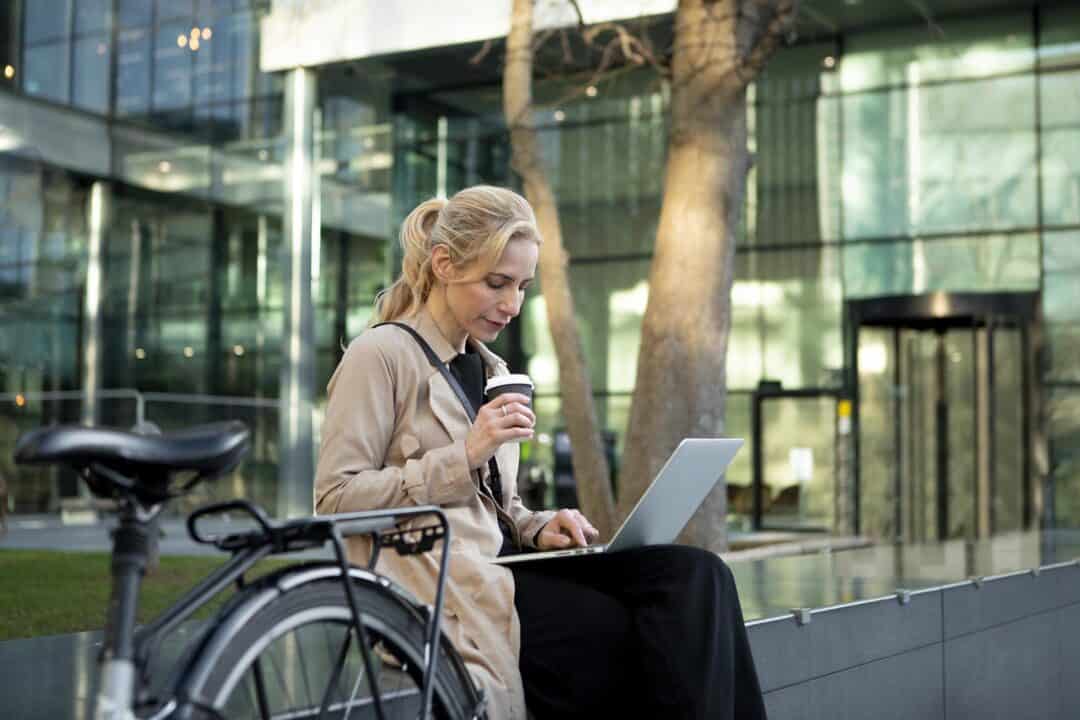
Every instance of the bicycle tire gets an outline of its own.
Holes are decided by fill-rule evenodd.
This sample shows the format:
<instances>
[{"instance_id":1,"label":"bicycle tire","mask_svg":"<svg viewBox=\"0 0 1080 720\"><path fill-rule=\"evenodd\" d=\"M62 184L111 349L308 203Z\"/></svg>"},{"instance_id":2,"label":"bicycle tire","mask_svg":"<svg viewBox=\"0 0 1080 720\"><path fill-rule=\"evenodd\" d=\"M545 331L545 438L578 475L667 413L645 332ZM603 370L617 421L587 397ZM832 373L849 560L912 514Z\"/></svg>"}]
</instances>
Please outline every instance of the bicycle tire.
<instances>
[{"instance_id":1,"label":"bicycle tire","mask_svg":"<svg viewBox=\"0 0 1080 720\"><path fill-rule=\"evenodd\" d=\"M194 658L191 675L197 679L182 692L194 717L239 718L302 718L318 716L319 706L326 692L339 696L330 703L330 718L375 718L369 680L366 696L356 697L364 674L343 587L339 576L315 579L281 592L279 583L265 582L249 591L250 597L226 610L228 618L203 642L203 651ZM377 665L385 718L417 718L424 670L425 615L386 579L371 579L352 579L366 635L379 649L373 657ZM479 695L462 661L444 637L436 673L431 717L447 720L482 717L477 711ZM331 689L332 675L324 688L320 680L337 665L334 655L351 633L348 656L342 674L349 679ZM319 635L327 637L330 653L320 658ZM272 666L272 682L267 682L265 665ZM291 644L293 659L282 659ZM299 639L301 630L315 641ZM296 697L286 686L296 685ZM399 683L388 689L387 679ZM316 668L295 668L297 664ZM300 685L306 686L302 699Z\"/></svg>"}]
</instances>

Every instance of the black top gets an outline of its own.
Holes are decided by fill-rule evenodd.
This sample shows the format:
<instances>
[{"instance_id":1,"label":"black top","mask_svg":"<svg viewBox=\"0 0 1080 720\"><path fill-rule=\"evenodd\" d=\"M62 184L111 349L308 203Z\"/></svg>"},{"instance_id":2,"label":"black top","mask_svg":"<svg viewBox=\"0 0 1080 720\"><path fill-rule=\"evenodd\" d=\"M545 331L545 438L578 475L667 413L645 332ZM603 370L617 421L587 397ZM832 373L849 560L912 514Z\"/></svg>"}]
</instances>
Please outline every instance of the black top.
<instances>
[{"instance_id":1,"label":"black top","mask_svg":"<svg viewBox=\"0 0 1080 720\"><path fill-rule=\"evenodd\" d=\"M485 379L485 373L482 358L469 346L466 352L457 355L449 362L449 369L461 385L473 408L475 414L483 404Z\"/></svg>"},{"instance_id":2,"label":"black top","mask_svg":"<svg viewBox=\"0 0 1080 720\"><path fill-rule=\"evenodd\" d=\"M486 381L482 357L472 348L467 346L466 352L456 355L448 364L449 370L459 382L473 407L474 413L478 413L480 408L484 403L484 388ZM489 481L491 495L499 507L503 506L503 490L500 477L494 475ZM515 550L511 530L501 521L500 526L504 539L500 555L510 554Z\"/></svg>"}]
</instances>

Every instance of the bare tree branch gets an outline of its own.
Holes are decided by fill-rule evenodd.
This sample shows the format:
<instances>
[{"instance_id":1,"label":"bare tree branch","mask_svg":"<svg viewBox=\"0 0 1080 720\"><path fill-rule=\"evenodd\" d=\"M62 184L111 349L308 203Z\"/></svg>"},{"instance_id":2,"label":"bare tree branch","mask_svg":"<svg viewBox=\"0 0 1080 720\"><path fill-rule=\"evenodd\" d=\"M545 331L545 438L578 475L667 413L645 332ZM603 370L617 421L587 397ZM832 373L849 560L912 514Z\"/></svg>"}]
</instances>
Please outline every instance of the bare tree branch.
<instances>
[{"instance_id":1,"label":"bare tree branch","mask_svg":"<svg viewBox=\"0 0 1080 720\"><path fill-rule=\"evenodd\" d=\"M781 0L776 5L774 15L765 30L758 38L752 49L748 53L737 60L735 71L737 76L744 85L749 83L757 77L767 62L794 26L797 0Z\"/></svg>"},{"instance_id":2,"label":"bare tree branch","mask_svg":"<svg viewBox=\"0 0 1080 720\"><path fill-rule=\"evenodd\" d=\"M469 63L475 65L480 64L490 52L494 45L494 39L487 39L483 44L479 51L470 58Z\"/></svg>"},{"instance_id":3,"label":"bare tree branch","mask_svg":"<svg viewBox=\"0 0 1080 720\"><path fill-rule=\"evenodd\" d=\"M575 12L577 16L578 20L578 29L584 30L586 25L584 19L578 0L567 0L567 1Z\"/></svg>"}]
</instances>

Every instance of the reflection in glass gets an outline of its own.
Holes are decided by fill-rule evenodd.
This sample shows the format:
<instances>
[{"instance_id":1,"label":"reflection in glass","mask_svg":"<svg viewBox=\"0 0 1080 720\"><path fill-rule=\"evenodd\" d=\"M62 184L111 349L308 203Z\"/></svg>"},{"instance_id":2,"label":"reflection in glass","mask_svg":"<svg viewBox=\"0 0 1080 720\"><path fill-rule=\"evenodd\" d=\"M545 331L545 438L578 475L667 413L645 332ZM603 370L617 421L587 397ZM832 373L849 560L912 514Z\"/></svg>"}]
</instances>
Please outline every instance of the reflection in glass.
<instances>
[{"instance_id":1,"label":"reflection in glass","mask_svg":"<svg viewBox=\"0 0 1080 720\"><path fill-rule=\"evenodd\" d=\"M36 45L44 41L55 40L69 35L71 24L72 0L49 0L44 2L40 0L36 2L27 2L23 4L24 16L24 33L23 42L28 46Z\"/></svg>"},{"instance_id":2,"label":"reflection in glass","mask_svg":"<svg viewBox=\"0 0 1080 720\"><path fill-rule=\"evenodd\" d=\"M152 65L150 58L150 34L147 29L121 30L117 32L118 42L116 79L116 106L115 110L118 115L140 114L148 111L150 102L150 85Z\"/></svg>"},{"instance_id":3,"label":"reflection in glass","mask_svg":"<svg viewBox=\"0 0 1080 720\"><path fill-rule=\"evenodd\" d=\"M69 73L70 63L69 59L70 47L69 42L64 40L24 48L25 68L23 72L23 88L28 94L56 102L67 102L69 95Z\"/></svg>"},{"instance_id":4,"label":"reflection in glass","mask_svg":"<svg viewBox=\"0 0 1080 720\"><path fill-rule=\"evenodd\" d=\"M833 503L835 442L834 423L837 402L831 397L779 397L763 399L761 406L763 429L763 523L769 527L831 529L833 524Z\"/></svg>"},{"instance_id":5,"label":"reflection in glass","mask_svg":"<svg viewBox=\"0 0 1080 720\"><path fill-rule=\"evenodd\" d=\"M994 533L1023 530L1024 493L1025 489L1023 456L1026 446L1024 435L1024 398L1022 393L1024 348L1020 331L1014 328L996 327L993 331L992 347L993 373L990 401L993 405L992 446L992 528Z\"/></svg>"},{"instance_id":6,"label":"reflection in glass","mask_svg":"<svg viewBox=\"0 0 1080 720\"><path fill-rule=\"evenodd\" d=\"M840 64L840 87L848 93L886 86L902 85L911 82L911 70L917 67L919 82L977 78L1030 70L1034 65L1035 56L1033 48L1030 13L935 22L933 28L926 25L917 25L907 28L855 33L846 38L844 56Z\"/></svg>"},{"instance_id":7,"label":"reflection in glass","mask_svg":"<svg viewBox=\"0 0 1080 720\"><path fill-rule=\"evenodd\" d=\"M125 27L142 26L146 26L151 23L153 15L153 4L144 0L117 0L117 5L119 21L120 25Z\"/></svg>"},{"instance_id":8,"label":"reflection in glass","mask_svg":"<svg viewBox=\"0 0 1080 720\"><path fill-rule=\"evenodd\" d=\"M193 64L193 52L187 48L178 46L178 38L182 37L186 38L190 28L189 24L170 22L160 24L154 35L153 68L153 89L152 106L155 111L164 110L175 110L189 106L192 100Z\"/></svg>"},{"instance_id":9,"label":"reflection in glass","mask_svg":"<svg viewBox=\"0 0 1080 720\"><path fill-rule=\"evenodd\" d=\"M88 33L98 31L105 31L111 29L113 6L112 0L77 0L74 4L75 18L74 29L76 34ZM55 1L49 4L56 5Z\"/></svg>"},{"instance_id":10,"label":"reflection in glass","mask_svg":"<svg viewBox=\"0 0 1080 720\"><path fill-rule=\"evenodd\" d=\"M1038 288L1040 272L1038 235L1031 233L973 236L927 240L905 240L868 244L848 244L843 247L843 268L846 297L916 294L939 290L966 291L1033 290Z\"/></svg>"},{"instance_id":11,"label":"reflection in glass","mask_svg":"<svg viewBox=\"0 0 1080 720\"><path fill-rule=\"evenodd\" d=\"M1050 428L1049 446L1051 454L1050 463L1051 471L1049 481L1053 498L1055 528L1080 528L1080 439L1080 391L1073 387L1062 386L1052 389L1047 398L1048 424Z\"/></svg>"},{"instance_id":12,"label":"reflection in glass","mask_svg":"<svg viewBox=\"0 0 1080 720\"><path fill-rule=\"evenodd\" d=\"M847 238L880 237L1031 226L1036 224L1036 193L1034 76L1028 75L964 83L904 88L844 97L844 231Z\"/></svg>"},{"instance_id":13,"label":"reflection in glass","mask_svg":"<svg viewBox=\"0 0 1080 720\"><path fill-rule=\"evenodd\" d=\"M108 109L109 98L110 48L107 35L90 35L75 39L73 63L74 78L72 103L79 107L104 114Z\"/></svg>"}]
</instances>

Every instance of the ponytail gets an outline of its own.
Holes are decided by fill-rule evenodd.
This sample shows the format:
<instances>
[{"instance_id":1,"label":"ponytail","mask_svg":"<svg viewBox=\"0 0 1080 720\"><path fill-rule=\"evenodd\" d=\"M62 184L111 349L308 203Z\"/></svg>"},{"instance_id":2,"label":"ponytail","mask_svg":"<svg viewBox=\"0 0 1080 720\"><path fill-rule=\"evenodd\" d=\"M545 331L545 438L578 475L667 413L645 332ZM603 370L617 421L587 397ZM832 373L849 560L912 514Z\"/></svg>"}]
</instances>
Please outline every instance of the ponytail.
<instances>
[{"instance_id":1,"label":"ponytail","mask_svg":"<svg viewBox=\"0 0 1080 720\"><path fill-rule=\"evenodd\" d=\"M419 204L405 219L400 230L400 243L403 249L402 274L390 287L383 290L376 297L372 323L385 322L414 314L426 301L434 280L431 265L431 234L440 212L447 203L446 199L434 198Z\"/></svg>"},{"instance_id":2,"label":"ponytail","mask_svg":"<svg viewBox=\"0 0 1080 720\"><path fill-rule=\"evenodd\" d=\"M495 265L510 240L520 238L541 242L532 208L524 198L508 189L481 185L461 190L449 200L436 198L421 203L405 219L400 230L400 242L404 252L400 277L376 297L372 323L386 322L413 315L424 306L436 281L431 262L433 247L445 244L455 269L462 270L475 266L486 269Z\"/></svg>"}]
</instances>

